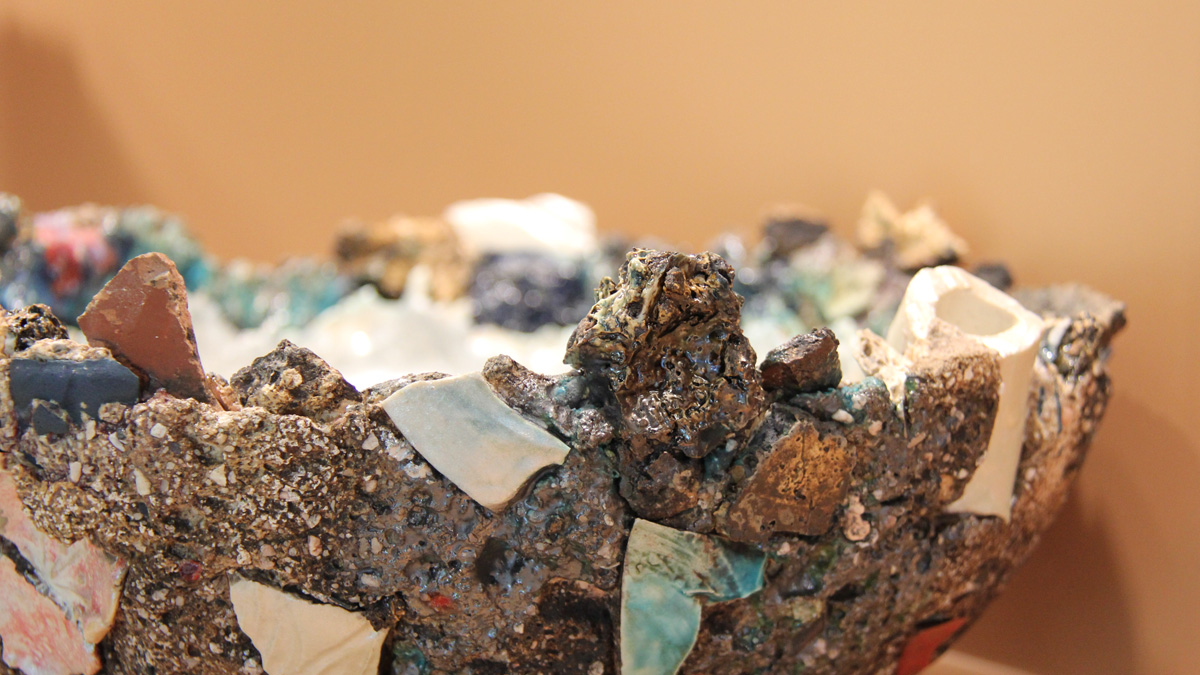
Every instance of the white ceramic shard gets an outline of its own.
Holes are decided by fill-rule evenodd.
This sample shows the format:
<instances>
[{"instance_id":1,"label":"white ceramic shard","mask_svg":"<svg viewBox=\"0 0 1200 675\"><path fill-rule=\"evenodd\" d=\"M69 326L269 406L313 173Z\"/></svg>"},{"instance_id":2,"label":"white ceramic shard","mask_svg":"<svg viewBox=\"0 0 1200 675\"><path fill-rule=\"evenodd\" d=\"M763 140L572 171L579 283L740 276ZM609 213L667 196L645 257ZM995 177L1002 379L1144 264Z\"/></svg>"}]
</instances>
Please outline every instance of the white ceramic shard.
<instances>
[{"instance_id":1,"label":"white ceramic shard","mask_svg":"<svg viewBox=\"0 0 1200 675\"><path fill-rule=\"evenodd\" d=\"M452 204L445 210L443 217L454 229L465 250L472 255L507 252L536 252L559 256L584 256L597 250L594 213L586 205L558 194L539 194L524 200L484 199L462 201Z\"/></svg>"},{"instance_id":2,"label":"white ceramic shard","mask_svg":"<svg viewBox=\"0 0 1200 675\"><path fill-rule=\"evenodd\" d=\"M991 515L1009 518L1017 468L1025 435L1028 399L1037 349L1044 327L1043 321L1011 297L982 280L957 267L942 266L919 270L910 283L888 332L887 341L902 354L915 342L927 340L934 322L943 321L953 325L969 337L998 353L1001 381L996 417L988 447L961 497L947 507L949 511Z\"/></svg>"},{"instance_id":3,"label":"white ceramic shard","mask_svg":"<svg viewBox=\"0 0 1200 675\"><path fill-rule=\"evenodd\" d=\"M3 643L3 662L10 667L18 669L26 675L92 675L100 670L101 665L91 645L87 643L79 629L50 598L43 595L18 572L10 559L0 556L0 639Z\"/></svg>"},{"instance_id":4,"label":"white ceramic shard","mask_svg":"<svg viewBox=\"0 0 1200 675\"><path fill-rule=\"evenodd\" d=\"M239 626L262 656L262 666L268 675L375 675L378 670L382 647L387 634L386 630L376 631L365 617L338 607L313 603L268 586L243 579L235 579L230 582L230 596Z\"/></svg>"},{"instance_id":5,"label":"white ceramic shard","mask_svg":"<svg viewBox=\"0 0 1200 675\"><path fill-rule=\"evenodd\" d=\"M545 467L563 463L569 451L568 446L545 430L524 419L495 395L480 373L474 373L438 380L417 382L404 387L383 402L383 408L414 448L436 469L478 503L494 511L503 509L520 491L527 481Z\"/></svg>"},{"instance_id":6,"label":"white ceramic shard","mask_svg":"<svg viewBox=\"0 0 1200 675\"><path fill-rule=\"evenodd\" d=\"M11 474L0 468L0 535L14 544L45 585L50 595L79 626L87 643L96 644L107 634L113 622L120 597L121 586L126 567L124 562L114 558L85 540L66 545L46 535L37 529L22 506Z\"/></svg>"}]
</instances>

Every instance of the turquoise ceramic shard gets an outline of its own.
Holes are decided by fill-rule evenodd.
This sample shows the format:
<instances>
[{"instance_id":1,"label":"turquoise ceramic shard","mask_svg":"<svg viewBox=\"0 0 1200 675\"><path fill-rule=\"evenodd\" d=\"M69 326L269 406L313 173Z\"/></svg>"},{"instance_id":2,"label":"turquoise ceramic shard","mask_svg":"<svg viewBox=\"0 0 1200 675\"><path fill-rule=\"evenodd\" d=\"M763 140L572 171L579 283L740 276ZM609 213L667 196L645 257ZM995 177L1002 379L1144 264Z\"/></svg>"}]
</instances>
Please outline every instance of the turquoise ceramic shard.
<instances>
[{"instance_id":1,"label":"turquoise ceramic shard","mask_svg":"<svg viewBox=\"0 0 1200 675\"><path fill-rule=\"evenodd\" d=\"M501 510L515 497L530 478L549 465L562 464L570 450L568 446L545 430L526 420L497 397L479 372L466 375L413 383L404 387L384 401L382 406L405 437L430 464L474 500L493 511Z\"/></svg>"},{"instance_id":2,"label":"turquoise ceramic shard","mask_svg":"<svg viewBox=\"0 0 1200 675\"><path fill-rule=\"evenodd\" d=\"M696 642L700 626L702 603L732 600L746 597L762 588L765 557L762 553L738 549L724 539L674 529L638 518L634 523L627 545L622 587L621 622L621 675L674 675Z\"/></svg>"}]
</instances>

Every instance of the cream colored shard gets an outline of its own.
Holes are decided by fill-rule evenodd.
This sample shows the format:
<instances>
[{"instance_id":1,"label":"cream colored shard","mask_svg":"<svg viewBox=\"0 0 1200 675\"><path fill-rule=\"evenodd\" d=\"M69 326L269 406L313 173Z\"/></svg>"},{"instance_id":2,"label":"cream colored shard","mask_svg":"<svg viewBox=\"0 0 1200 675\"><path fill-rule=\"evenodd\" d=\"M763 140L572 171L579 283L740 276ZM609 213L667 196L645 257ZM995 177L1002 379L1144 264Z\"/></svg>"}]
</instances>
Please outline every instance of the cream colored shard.
<instances>
[{"instance_id":1,"label":"cream colored shard","mask_svg":"<svg viewBox=\"0 0 1200 675\"><path fill-rule=\"evenodd\" d=\"M262 666L268 675L375 675L378 671L382 648L387 631L375 631L365 617L338 607L310 602L265 585L242 579L233 579L230 584L230 596L240 628L250 639L262 657Z\"/></svg>"},{"instance_id":2,"label":"cream colored shard","mask_svg":"<svg viewBox=\"0 0 1200 675\"><path fill-rule=\"evenodd\" d=\"M879 191L873 191L868 197L859 220L857 234L860 245L868 249L875 249L891 244L898 267L910 270L956 259L967 252L966 241L955 235L929 204L922 204L907 212L901 213L887 196Z\"/></svg>"},{"instance_id":3,"label":"cream colored shard","mask_svg":"<svg viewBox=\"0 0 1200 675\"><path fill-rule=\"evenodd\" d=\"M501 510L518 495L524 485L543 468L563 463L569 451L568 446L545 430L526 420L497 397L479 372L438 380L417 382L404 387L383 402L383 408L421 456L474 500L493 511Z\"/></svg>"},{"instance_id":4,"label":"cream colored shard","mask_svg":"<svg viewBox=\"0 0 1200 675\"><path fill-rule=\"evenodd\" d=\"M1029 394L1037 348L1044 328L1043 321L1011 297L982 280L957 267L942 266L920 270L912 279L888 332L888 343L901 353L929 339L936 322L943 321L956 327L972 339L998 353L1001 379L999 404L988 447L961 497L946 508L950 511L1009 517L1016 473L1024 440Z\"/></svg>"}]
</instances>

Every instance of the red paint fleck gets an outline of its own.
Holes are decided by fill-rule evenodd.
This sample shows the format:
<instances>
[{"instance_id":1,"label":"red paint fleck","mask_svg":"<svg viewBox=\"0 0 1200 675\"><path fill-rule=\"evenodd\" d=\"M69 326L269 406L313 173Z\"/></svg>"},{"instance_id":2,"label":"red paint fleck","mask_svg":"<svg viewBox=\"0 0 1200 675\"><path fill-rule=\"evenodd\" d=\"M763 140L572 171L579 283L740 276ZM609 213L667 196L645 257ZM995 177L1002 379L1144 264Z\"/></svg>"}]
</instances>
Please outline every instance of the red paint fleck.
<instances>
[{"instance_id":1,"label":"red paint fleck","mask_svg":"<svg viewBox=\"0 0 1200 675\"><path fill-rule=\"evenodd\" d=\"M439 611L445 611L451 609L454 605L453 599L436 591L429 596L429 604L435 609Z\"/></svg>"},{"instance_id":2,"label":"red paint fleck","mask_svg":"<svg viewBox=\"0 0 1200 675\"><path fill-rule=\"evenodd\" d=\"M64 242L60 242L47 247L44 256L47 267L51 273L51 289L53 293L60 297L76 292L82 283L84 275L82 267L70 245Z\"/></svg>"},{"instance_id":3,"label":"red paint fleck","mask_svg":"<svg viewBox=\"0 0 1200 675\"><path fill-rule=\"evenodd\" d=\"M180 575L186 582L193 583L200 580L203 568L201 564L195 561L185 560L178 564L177 570Z\"/></svg>"},{"instance_id":4,"label":"red paint fleck","mask_svg":"<svg viewBox=\"0 0 1200 675\"><path fill-rule=\"evenodd\" d=\"M908 642L905 646L899 660L896 675L915 675L931 664L941 651L966 623L966 618L956 618L919 631Z\"/></svg>"}]
</instances>

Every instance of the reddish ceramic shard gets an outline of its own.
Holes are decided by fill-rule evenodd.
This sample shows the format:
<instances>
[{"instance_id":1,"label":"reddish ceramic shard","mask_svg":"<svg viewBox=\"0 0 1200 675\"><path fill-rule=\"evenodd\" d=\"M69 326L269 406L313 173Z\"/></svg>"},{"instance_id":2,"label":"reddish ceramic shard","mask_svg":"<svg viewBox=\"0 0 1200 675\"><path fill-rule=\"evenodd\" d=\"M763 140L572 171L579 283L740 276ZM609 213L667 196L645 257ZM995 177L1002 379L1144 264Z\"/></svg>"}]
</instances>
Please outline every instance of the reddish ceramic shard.
<instances>
[{"instance_id":1,"label":"reddish ceramic shard","mask_svg":"<svg viewBox=\"0 0 1200 675\"><path fill-rule=\"evenodd\" d=\"M124 561L113 558L87 541L82 540L66 545L46 535L37 529L22 506L11 474L0 468L0 535L16 546L20 553L33 567L39 578L45 583L50 595L80 627L86 640L93 644L98 643L107 633L112 624L119 603L121 584L126 568Z\"/></svg>"},{"instance_id":2,"label":"reddish ceramic shard","mask_svg":"<svg viewBox=\"0 0 1200 675\"><path fill-rule=\"evenodd\" d=\"M0 638L3 642L3 660L5 664L28 675L71 675L79 673L90 675L98 672L101 664L92 647L87 644L79 629L54 602L40 593L17 571L13 562L8 558L0 557Z\"/></svg>"},{"instance_id":3,"label":"reddish ceramic shard","mask_svg":"<svg viewBox=\"0 0 1200 675\"><path fill-rule=\"evenodd\" d=\"M152 389L164 389L177 397L208 400L203 369L199 358L183 279L170 259L159 253L149 253L131 259L90 303L78 322L90 345L109 348L116 359L141 373Z\"/></svg>"},{"instance_id":4,"label":"reddish ceramic shard","mask_svg":"<svg viewBox=\"0 0 1200 675\"><path fill-rule=\"evenodd\" d=\"M966 623L966 618L956 618L927 628L915 634L906 645L901 655L895 675L915 675L927 667L939 655L941 651Z\"/></svg>"}]
</instances>

